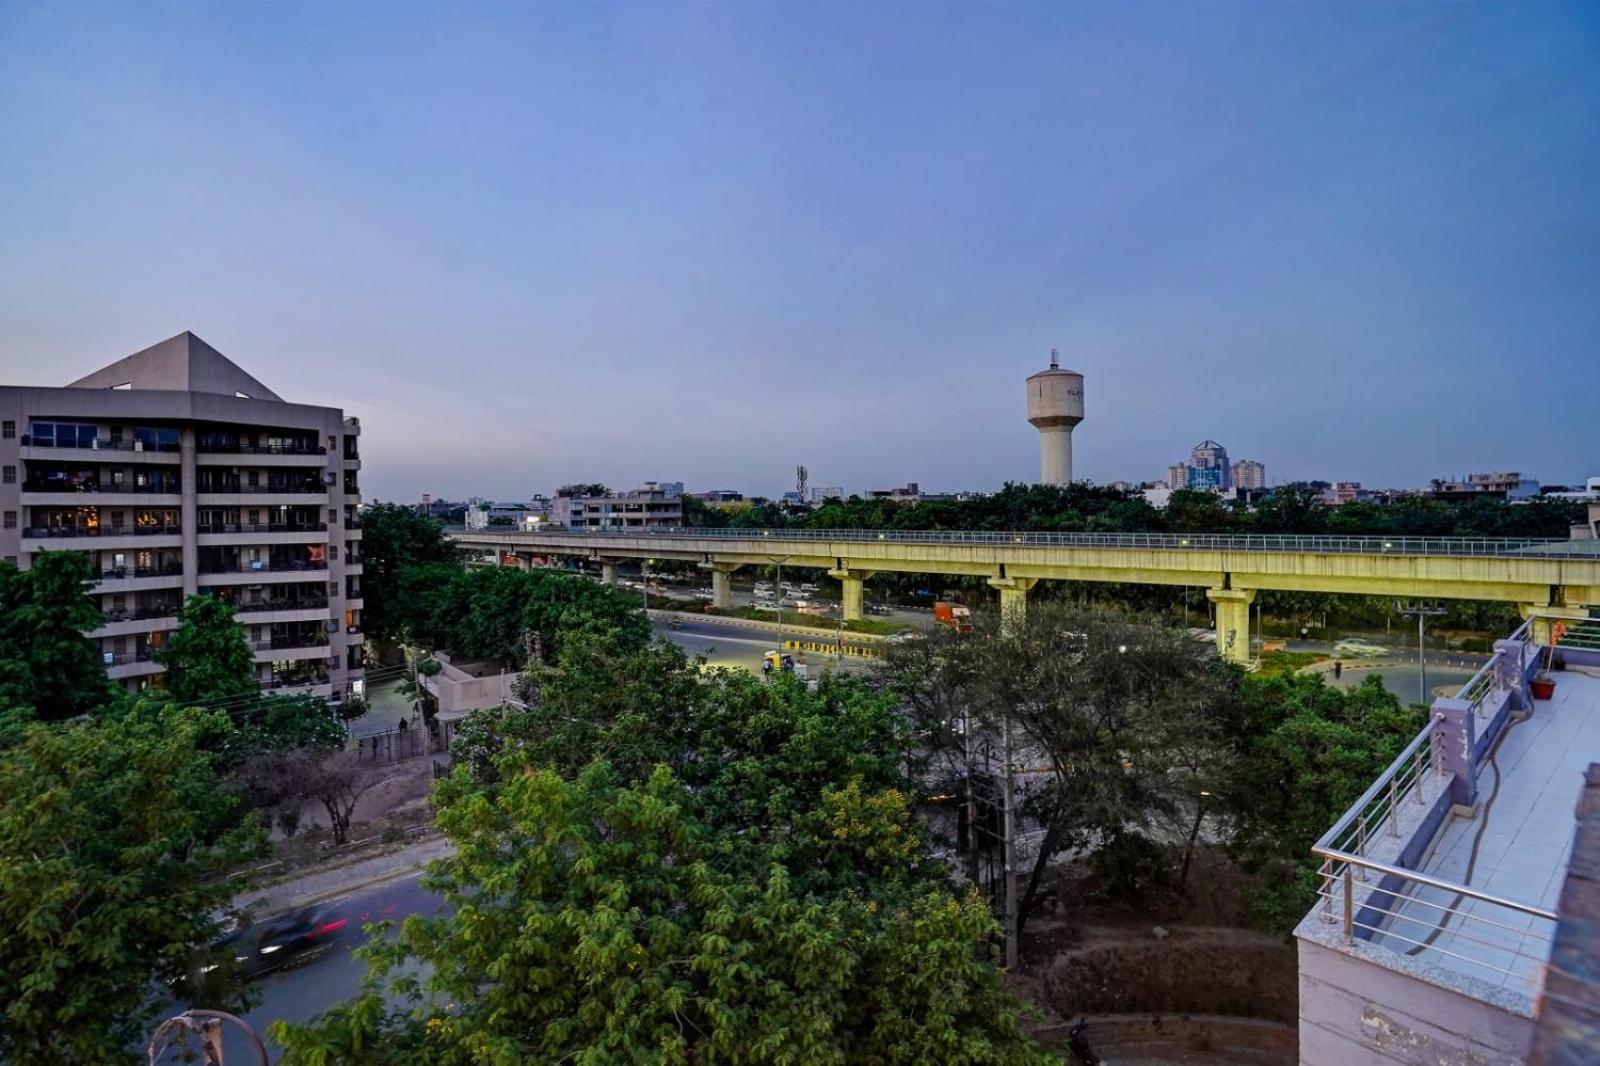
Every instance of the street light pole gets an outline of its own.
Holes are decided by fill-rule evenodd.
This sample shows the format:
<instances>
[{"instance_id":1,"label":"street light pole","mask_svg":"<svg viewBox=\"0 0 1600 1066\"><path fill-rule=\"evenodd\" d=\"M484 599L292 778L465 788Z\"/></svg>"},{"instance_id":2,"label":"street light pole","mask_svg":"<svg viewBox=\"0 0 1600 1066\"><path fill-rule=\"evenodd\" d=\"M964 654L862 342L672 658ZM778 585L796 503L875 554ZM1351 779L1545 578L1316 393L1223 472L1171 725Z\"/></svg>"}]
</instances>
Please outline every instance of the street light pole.
<instances>
[{"instance_id":1,"label":"street light pole","mask_svg":"<svg viewBox=\"0 0 1600 1066\"><path fill-rule=\"evenodd\" d=\"M1419 694L1420 702L1425 705L1429 703L1426 673L1425 650L1425 630L1427 618L1441 616L1448 612L1446 607L1419 600L1413 603L1396 602L1394 611L1409 619L1414 613L1418 626Z\"/></svg>"}]
</instances>

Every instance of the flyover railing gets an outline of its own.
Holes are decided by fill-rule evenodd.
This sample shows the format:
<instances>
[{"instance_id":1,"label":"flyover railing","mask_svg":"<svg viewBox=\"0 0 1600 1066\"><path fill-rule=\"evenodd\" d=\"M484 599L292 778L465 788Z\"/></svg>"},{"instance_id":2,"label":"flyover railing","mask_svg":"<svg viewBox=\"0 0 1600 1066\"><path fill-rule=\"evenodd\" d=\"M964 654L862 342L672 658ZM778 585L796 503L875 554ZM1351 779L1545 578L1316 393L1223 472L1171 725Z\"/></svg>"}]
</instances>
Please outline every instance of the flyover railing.
<instances>
[{"instance_id":1,"label":"flyover railing","mask_svg":"<svg viewBox=\"0 0 1600 1066\"><path fill-rule=\"evenodd\" d=\"M1552 559L1584 559L1600 562L1600 543L1550 538L1507 538L1136 533L1080 533L1003 531L924 531L852 529L760 529L668 527L645 529L571 528L555 527L531 532L496 527L471 530L453 526L446 531L466 539L494 537L525 538L535 542L557 536L574 536L588 539L649 541L672 537L744 541L771 538L812 543L895 543L951 545L1135 549L1180 551L1280 552L1411 556L1498 557Z\"/></svg>"}]
</instances>

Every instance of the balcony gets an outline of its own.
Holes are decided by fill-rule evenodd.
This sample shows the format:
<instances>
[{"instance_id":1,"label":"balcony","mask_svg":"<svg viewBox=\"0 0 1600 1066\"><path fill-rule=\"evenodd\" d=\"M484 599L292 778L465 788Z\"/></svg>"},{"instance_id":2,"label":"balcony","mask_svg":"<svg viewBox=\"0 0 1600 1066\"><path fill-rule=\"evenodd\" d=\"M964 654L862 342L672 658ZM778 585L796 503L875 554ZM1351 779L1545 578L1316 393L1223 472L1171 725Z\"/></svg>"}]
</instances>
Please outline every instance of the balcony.
<instances>
[{"instance_id":1,"label":"balcony","mask_svg":"<svg viewBox=\"0 0 1600 1066\"><path fill-rule=\"evenodd\" d=\"M231 563L213 564L203 567L199 572L202 577L238 574L253 575L279 575L326 571L328 567L328 562L308 560L270 563Z\"/></svg>"},{"instance_id":2,"label":"balcony","mask_svg":"<svg viewBox=\"0 0 1600 1066\"><path fill-rule=\"evenodd\" d=\"M157 577L181 576L183 572L183 562L177 559L149 566L130 566L102 568L99 576L102 581Z\"/></svg>"},{"instance_id":3,"label":"balcony","mask_svg":"<svg viewBox=\"0 0 1600 1066\"><path fill-rule=\"evenodd\" d=\"M79 453L86 451L98 451L141 453L150 452L177 455L181 446L175 442L149 442L134 440L113 440L100 438L90 441L83 441L68 439L43 439L25 434L20 437L20 445L25 448L71 451Z\"/></svg>"},{"instance_id":4,"label":"balcony","mask_svg":"<svg viewBox=\"0 0 1600 1066\"><path fill-rule=\"evenodd\" d=\"M100 538L169 536L176 537L181 535L181 527L177 524L166 525L136 526L54 527L28 527L23 530L23 539Z\"/></svg>"},{"instance_id":5,"label":"balcony","mask_svg":"<svg viewBox=\"0 0 1600 1066\"><path fill-rule=\"evenodd\" d=\"M202 496L215 495L242 495L246 496L269 495L314 495L325 496L330 488L319 480L308 480L303 482L252 485L247 482L226 481L201 482L197 484L197 494Z\"/></svg>"},{"instance_id":6,"label":"balcony","mask_svg":"<svg viewBox=\"0 0 1600 1066\"><path fill-rule=\"evenodd\" d=\"M181 604L175 602L167 605L156 605L133 608L127 608L103 611L103 616L106 624L169 618L175 618L181 609Z\"/></svg>"},{"instance_id":7,"label":"balcony","mask_svg":"<svg viewBox=\"0 0 1600 1066\"><path fill-rule=\"evenodd\" d=\"M1551 623L1537 618L1497 645L1494 657L1452 697L1433 700L1429 724L1312 849L1321 862L1318 906L1297 927L1302 995L1300 1061L1313 1064L1374 1059L1372 1016L1382 1017L1394 1046L1423 1046L1432 1061L1520 1061L1527 1049L1551 957L1556 914L1585 769L1600 743L1600 651L1562 647L1568 670L1557 674L1554 698L1535 701L1531 681L1550 656Z\"/></svg>"},{"instance_id":8,"label":"balcony","mask_svg":"<svg viewBox=\"0 0 1600 1066\"><path fill-rule=\"evenodd\" d=\"M131 495L143 497L153 495L181 495L181 484L175 480L169 483L147 484L113 482L103 485L97 480L72 483L56 480L39 480L30 478L23 482L22 493L48 495L50 503L61 504L59 497L80 494L94 494Z\"/></svg>"},{"instance_id":9,"label":"balcony","mask_svg":"<svg viewBox=\"0 0 1600 1066\"><path fill-rule=\"evenodd\" d=\"M328 611L329 601L325 598L305 598L264 601L232 605L236 614L254 614L284 611L302 611L307 610Z\"/></svg>"},{"instance_id":10,"label":"balcony","mask_svg":"<svg viewBox=\"0 0 1600 1066\"><path fill-rule=\"evenodd\" d=\"M258 445L235 443L197 442L196 454L232 455L297 456L324 456L328 452L324 446L316 444L292 444Z\"/></svg>"}]
</instances>

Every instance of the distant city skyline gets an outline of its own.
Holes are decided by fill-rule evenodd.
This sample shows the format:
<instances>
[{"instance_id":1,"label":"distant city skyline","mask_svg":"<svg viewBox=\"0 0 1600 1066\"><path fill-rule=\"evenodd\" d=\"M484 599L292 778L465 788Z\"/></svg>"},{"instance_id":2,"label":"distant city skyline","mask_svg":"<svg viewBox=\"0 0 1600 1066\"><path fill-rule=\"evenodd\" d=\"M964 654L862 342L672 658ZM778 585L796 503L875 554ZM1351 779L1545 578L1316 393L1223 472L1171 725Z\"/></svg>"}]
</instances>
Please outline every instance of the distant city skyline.
<instances>
[{"instance_id":1,"label":"distant city skyline","mask_svg":"<svg viewBox=\"0 0 1600 1066\"><path fill-rule=\"evenodd\" d=\"M989 489L1038 477L1038 438L1025 419L1021 383L1054 349L1091 384L1091 410L1073 438L1075 476L1097 482L1154 480L1195 442L1211 436L1268 465L1271 483L1316 478L1399 488L1470 470L1514 470L1550 483L1597 474L1592 413L1599 329L1600 9L1592 6L928 5L702 5L76 6L0 6L0 96L25 103L0 116L9 195L0 204L0 354L7 383L52 385L190 329L293 402L336 405L361 418L366 497L413 501L426 492L520 499L581 477L625 488L653 478L779 497L802 462L823 486Z\"/></svg>"}]
</instances>

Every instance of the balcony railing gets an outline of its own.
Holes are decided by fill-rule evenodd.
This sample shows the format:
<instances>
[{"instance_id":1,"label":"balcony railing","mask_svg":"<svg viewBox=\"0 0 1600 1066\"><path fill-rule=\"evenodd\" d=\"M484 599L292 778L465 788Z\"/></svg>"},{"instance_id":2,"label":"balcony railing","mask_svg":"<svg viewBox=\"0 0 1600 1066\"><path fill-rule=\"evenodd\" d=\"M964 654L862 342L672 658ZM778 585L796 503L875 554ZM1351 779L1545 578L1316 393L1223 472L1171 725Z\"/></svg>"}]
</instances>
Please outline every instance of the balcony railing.
<instances>
[{"instance_id":1,"label":"balcony railing","mask_svg":"<svg viewBox=\"0 0 1600 1066\"><path fill-rule=\"evenodd\" d=\"M362 523L360 519L347 516L344 520L344 528L349 529L358 530L362 528Z\"/></svg>"},{"instance_id":2,"label":"balcony railing","mask_svg":"<svg viewBox=\"0 0 1600 1066\"><path fill-rule=\"evenodd\" d=\"M31 493L78 494L91 494L104 493L127 494L176 495L181 494L181 485L177 482L157 484L126 484L114 483L102 485L97 481L70 483L58 481L39 481L30 479L23 482L22 491Z\"/></svg>"},{"instance_id":3,"label":"balcony railing","mask_svg":"<svg viewBox=\"0 0 1600 1066\"><path fill-rule=\"evenodd\" d=\"M325 455L327 450L324 446L313 444L292 444L258 445L239 443L221 443L212 442L197 444L197 452L205 454L281 455L293 455L316 456Z\"/></svg>"},{"instance_id":4,"label":"balcony railing","mask_svg":"<svg viewBox=\"0 0 1600 1066\"><path fill-rule=\"evenodd\" d=\"M138 536L172 536L181 534L181 527L177 524L169 525L137 526L59 527L29 527L23 530L24 539L77 538L81 537L96 538Z\"/></svg>"},{"instance_id":5,"label":"balcony railing","mask_svg":"<svg viewBox=\"0 0 1600 1066\"><path fill-rule=\"evenodd\" d=\"M298 610L327 610L329 601L325 598L301 598L256 602L232 605L235 613L259 613Z\"/></svg>"},{"instance_id":6,"label":"balcony railing","mask_svg":"<svg viewBox=\"0 0 1600 1066\"><path fill-rule=\"evenodd\" d=\"M275 636L267 640L250 642L250 647L255 651L296 649L314 647L326 647L329 643L327 633L318 631L301 636Z\"/></svg>"},{"instance_id":7,"label":"balcony railing","mask_svg":"<svg viewBox=\"0 0 1600 1066\"><path fill-rule=\"evenodd\" d=\"M100 580L117 580L129 578L143 578L182 575L183 565L180 559L172 561L149 566L119 567L103 568L100 572Z\"/></svg>"},{"instance_id":8,"label":"balcony railing","mask_svg":"<svg viewBox=\"0 0 1600 1066\"><path fill-rule=\"evenodd\" d=\"M1600 541L1577 541L1554 538L1508 538L1191 534L1167 533L1077 533L879 530L743 529L670 526L640 527L597 526L519 531L513 528L468 530L460 525L446 528L452 536L474 539L485 536L526 538L535 542L565 536L653 541L674 537L701 539L757 541L771 539L817 543L891 543L1011 547L1097 548L1199 552L1278 552L1404 556L1494 557L1600 560Z\"/></svg>"},{"instance_id":9,"label":"balcony railing","mask_svg":"<svg viewBox=\"0 0 1600 1066\"><path fill-rule=\"evenodd\" d=\"M262 563L215 563L202 566L199 572L202 576L241 573L263 573L304 572L325 571L329 564L325 561L297 561Z\"/></svg>"},{"instance_id":10,"label":"balcony railing","mask_svg":"<svg viewBox=\"0 0 1600 1066\"><path fill-rule=\"evenodd\" d=\"M177 617L182 605L176 602L171 604L109 610L103 612L104 624Z\"/></svg>"},{"instance_id":11,"label":"balcony railing","mask_svg":"<svg viewBox=\"0 0 1600 1066\"><path fill-rule=\"evenodd\" d=\"M1444 768L1446 744L1435 722L1430 722L1312 849L1321 862L1319 873L1320 914L1324 922L1341 925L1346 944L1359 940L1394 951L1398 955L1430 959L1470 973L1479 968L1497 975L1531 979L1548 963L1556 914L1547 908L1499 896L1410 867L1420 863L1440 828L1434 809L1448 802L1454 774ZM1523 623L1503 652L1498 652L1454 697L1470 706L1475 720L1481 720L1508 696L1510 687L1520 684L1515 673L1527 669L1522 652L1531 623Z\"/></svg>"},{"instance_id":12,"label":"balcony railing","mask_svg":"<svg viewBox=\"0 0 1600 1066\"><path fill-rule=\"evenodd\" d=\"M83 441L68 439L42 439L25 434L20 437L21 446L76 450L177 453L181 446L175 442L151 442L132 440L114 440L98 438L90 441Z\"/></svg>"},{"instance_id":13,"label":"balcony railing","mask_svg":"<svg viewBox=\"0 0 1600 1066\"><path fill-rule=\"evenodd\" d=\"M320 481L309 480L299 484L265 484L251 485L239 482L205 483L197 484L197 494L263 495L283 495L294 494L327 495L328 487Z\"/></svg>"},{"instance_id":14,"label":"balcony railing","mask_svg":"<svg viewBox=\"0 0 1600 1066\"><path fill-rule=\"evenodd\" d=\"M143 648L130 652L102 652L102 664L109 666L117 666L156 661L155 656L156 649Z\"/></svg>"},{"instance_id":15,"label":"balcony railing","mask_svg":"<svg viewBox=\"0 0 1600 1066\"><path fill-rule=\"evenodd\" d=\"M199 533L204 534L244 533L251 534L316 532L325 532L328 526L323 522L289 522L285 523L251 524L247 523L200 523L197 528Z\"/></svg>"}]
</instances>

